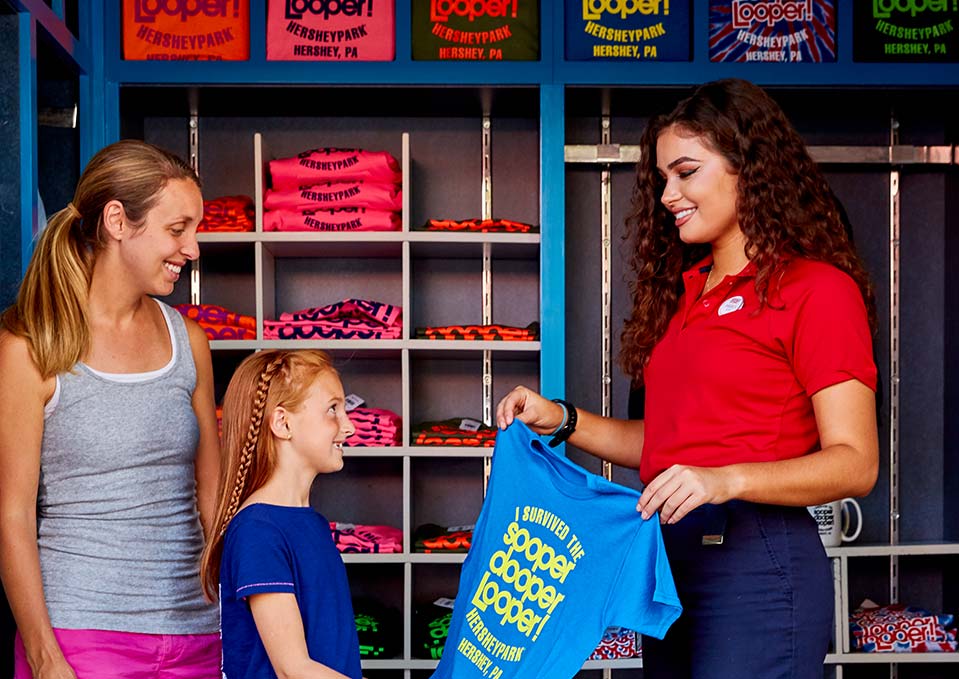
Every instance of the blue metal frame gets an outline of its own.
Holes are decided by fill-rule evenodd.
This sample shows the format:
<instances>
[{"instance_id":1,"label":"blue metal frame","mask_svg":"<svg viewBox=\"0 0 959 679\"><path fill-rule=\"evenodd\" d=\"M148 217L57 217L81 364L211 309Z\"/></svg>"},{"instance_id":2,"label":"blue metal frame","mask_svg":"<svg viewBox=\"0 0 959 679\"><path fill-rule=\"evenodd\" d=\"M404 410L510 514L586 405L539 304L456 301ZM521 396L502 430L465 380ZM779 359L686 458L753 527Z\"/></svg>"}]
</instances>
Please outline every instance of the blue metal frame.
<instances>
[{"instance_id":1,"label":"blue metal frame","mask_svg":"<svg viewBox=\"0 0 959 679\"><path fill-rule=\"evenodd\" d=\"M540 87L541 130L540 135L540 216L541 220L540 283L541 343L540 366L541 392L558 398L565 394L565 169L564 149L565 129L565 88L561 85L550 84Z\"/></svg>"},{"instance_id":2,"label":"blue metal frame","mask_svg":"<svg viewBox=\"0 0 959 679\"><path fill-rule=\"evenodd\" d=\"M41 0L6 0L18 13L26 13L49 33L55 44L81 68L85 68L89 62L89 54L84 45L75 38L66 25L64 18L63 4L62 0L54 0L53 7L49 6Z\"/></svg>"},{"instance_id":3,"label":"blue metal frame","mask_svg":"<svg viewBox=\"0 0 959 679\"><path fill-rule=\"evenodd\" d=\"M21 251L20 274L24 274L32 252L34 239L37 229L38 207L37 197L39 180L38 175L37 134L37 85L36 20L31 14L19 13L18 18L20 53L18 63L20 83L19 113L20 119L20 155L21 161L20 178Z\"/></svg>"},{"instance_id":4,"label":"blue metal frame","mask_svg":"<svg viewBox=\"0 0 959 679\"><path fill-rule=\"evenodd\" d=\"M92 50L89 44L77 39L65 24L64 0L54 0L51 7L41 0L5 0L18 14L20 47L19 56L20 95L19 99L21 168L20 173L21 254L20 271L24 273L31 257L38 226L38 219L37 94L38 29L42 28L51 41L44 45L52 47L76 67L80 83L80 132L81 162L85 163L92 151L102 144L101 126L102 115L96 110L98 102L101 107L104 98L95 91L103 82L103 49ZM86 33L95 26L92 17L102 13L102 0L84 0L80 5L81 33Z\"/></svg>"},{"instance_id":5,"label":"blue metal frame","mask_svg":"<svg viewBox=\"0 0 959 679\"><path fill-rule=\"evenodd\" d=\"M202 85L207 84L299 84L442 85L531 85L550 82L552 74L550 66L542 62L498 62L494 63L438 62L375 62L330 64L326 62L269 62L251 59L247 62L181 62L115 61L107 65L110 79L123 84L150 84L154 83Z\"/></svg>"},{"instance_id":6,"label":"blue metal frame","mask_svg":"<svg viewBox=\"0 0 959 679\"><path fill-rule=\"evenodd\" d=\"M108 143L107 139L115 139L116 135L111 135L106 112L109 107L117 105L117 96L107 97L107 84L104 78L104 67L106 56L104 46L104 30L101 12L94 8L96 2L81 2L79 9L79 22L81 34L85 36L90 58L87 69L80 74L79 92L80 161L83 167L93 154Z\"/></svg>"},{"instance_id":7,"label":"blue metal frame","mask_svg":"<svg viewBox=\"0 0 959 679\"><path fill-rule=\"evenodd\" d=\"M540 262L540 309L541 323L540 392L559 398L565 395L565 162L564 154L565 134L565 86L550 82L541 83L539 101L540 123L540 213L541 235ZM562 4L541 0L541 55L545 62L555 62L556 55L562 55L563 43L561 38L563 22Z\"/></svg>"}]
</instances>

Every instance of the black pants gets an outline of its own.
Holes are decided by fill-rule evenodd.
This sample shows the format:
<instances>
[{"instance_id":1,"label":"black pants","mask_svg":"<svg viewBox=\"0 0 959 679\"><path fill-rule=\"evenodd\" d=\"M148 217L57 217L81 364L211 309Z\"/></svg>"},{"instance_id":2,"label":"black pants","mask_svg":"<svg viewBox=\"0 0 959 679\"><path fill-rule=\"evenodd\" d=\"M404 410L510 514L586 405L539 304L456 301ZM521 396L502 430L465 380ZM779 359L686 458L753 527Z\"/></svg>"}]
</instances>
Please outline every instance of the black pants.
<instances>
[{"instance_id":1,"label":"black pants","mask_svg":"<svg viewBox=\"0 0 959 679\"><path fill-rule=\"evenodd\" d=\"M721 506L705 505L663 530L666 549L684 612L662 640L643 637L644 679L811 679L823 676L823 661L830 644L834 602L831 570L813 520L805 508L793 508L734 501ZM725 525L722 545L703 545L702 535Z\"/></svg>"}]
</instances>

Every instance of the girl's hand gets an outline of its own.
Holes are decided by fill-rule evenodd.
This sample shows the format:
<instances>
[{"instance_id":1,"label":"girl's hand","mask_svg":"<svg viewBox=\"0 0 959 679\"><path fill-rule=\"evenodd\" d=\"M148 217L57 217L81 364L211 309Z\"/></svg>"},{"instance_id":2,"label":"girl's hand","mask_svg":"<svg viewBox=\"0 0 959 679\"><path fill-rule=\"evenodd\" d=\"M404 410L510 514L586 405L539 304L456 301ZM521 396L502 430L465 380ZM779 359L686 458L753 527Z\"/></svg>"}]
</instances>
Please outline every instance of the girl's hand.
<instances>
[{"instance_id":1,"label":"girl's hand","mask_svg":"<svg viewBox=\"0 0 959 679\"><path fill-rule=\"evenodd\" d=\"M704 504L719 504L732 499L732 495L729 475L723 467L713 468L696 467L683 465L673 465L658 476L646 486L637 505L637 511L641 512L645 520L659 510L661 524L672 524L677 522L694 509Z\"/></svg>"},{"instance_id":2,"label":"girl's hand","mask_svg":"<svg viewBox=\"0 0 959 679\"><path fill-rule=\"evenodd\" d=\"M558 428L563 422L564 416L563 407L546 399L537 393L523 386L517 386L500 401L496 409L496 424L501 429L506 429L516 418L526 424L535 432L539 434L550 434Z\"/></svg>"}]
</instances>

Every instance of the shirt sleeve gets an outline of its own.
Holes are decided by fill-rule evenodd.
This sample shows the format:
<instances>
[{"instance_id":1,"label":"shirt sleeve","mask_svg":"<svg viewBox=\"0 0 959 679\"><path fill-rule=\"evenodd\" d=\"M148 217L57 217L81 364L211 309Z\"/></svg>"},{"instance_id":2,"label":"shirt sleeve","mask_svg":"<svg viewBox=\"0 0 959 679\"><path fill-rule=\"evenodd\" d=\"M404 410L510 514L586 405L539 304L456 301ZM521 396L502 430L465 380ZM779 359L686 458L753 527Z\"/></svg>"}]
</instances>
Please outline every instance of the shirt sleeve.
<instances>
[{"instance_id":1,"label":"shirt sleeve","mask_svg":"<svg viewBox=\"0 0 959 679\"><path fill-rule=\"evenodd\" d=\"M229 550L229 558L225 558L224 562L230 570L231 592L223 592L223 596L229 596L238 601L255 594L266 593L295 593L292 554L283 534L273 525L260 521L247 521L236 528L224 548L225 552Z\"/></svg>"},{"instance_id":2,"label":"shirt sleeve","mask_svg":"<svg viewBox=\"0 0 959 679\"><path fill-rule=\"evenodd\" d=\"M783 338L796 377L809 397L822 389L854 378L875 391L877 376L867 312L859 288L851 277L832 267L821 265L803 274L809 278L796 301L796 312L789 315L793 320L790 337Z\"/></svg>"},{"instance_id":3,"label":"shirt sleeve","mask_svg":"<svg viewBox=\"0 0 959 679\"><path fill-rule=\"evenodd\" d=\"M606 609L605 626L616 626L629 628L646 635L662 639L669 627L681 615L682 609L671 573L657 516L641 522L627 551L619 572L612 586Z\"/></svg>"}]
</instances>

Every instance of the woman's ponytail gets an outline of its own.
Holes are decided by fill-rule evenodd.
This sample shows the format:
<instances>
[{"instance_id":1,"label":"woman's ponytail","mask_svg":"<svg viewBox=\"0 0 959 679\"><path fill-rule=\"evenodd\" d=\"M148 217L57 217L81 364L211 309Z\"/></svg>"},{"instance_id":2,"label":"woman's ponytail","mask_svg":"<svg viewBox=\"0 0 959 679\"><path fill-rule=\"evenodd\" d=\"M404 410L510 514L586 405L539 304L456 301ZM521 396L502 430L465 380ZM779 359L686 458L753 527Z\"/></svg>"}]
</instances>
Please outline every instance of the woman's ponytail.
<instances>
[{"instance_id":1,"label":"woman's ponytail","mask_svg":"<svg viewBox=\"0 0 959 679\"><path fill-rule=\"evenodd\" d=\"M92 253L82 244L77 241L75 228L83 219L72 204L53 215L38 240L14 304L4 312L2 320L4 327L28 340L33 358L41 374L45 379L69 369L80 360L89 342L89 327L86 315L86 305L92 267Z\"/></svg>"}]
</instances>

